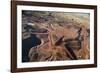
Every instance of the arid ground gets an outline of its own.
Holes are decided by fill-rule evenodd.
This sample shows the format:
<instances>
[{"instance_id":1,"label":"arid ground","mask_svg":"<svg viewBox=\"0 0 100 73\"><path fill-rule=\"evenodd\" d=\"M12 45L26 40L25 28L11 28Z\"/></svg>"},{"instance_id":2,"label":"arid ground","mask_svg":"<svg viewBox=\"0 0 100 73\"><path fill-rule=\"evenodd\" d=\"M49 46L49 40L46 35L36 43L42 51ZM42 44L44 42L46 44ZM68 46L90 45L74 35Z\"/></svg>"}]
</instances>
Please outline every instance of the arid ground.
<instances>
[{"instance_id":1,"label":"arid ground","mask_svg":"<svg viewBox=\"0 0 100 73\"><path fill-rule=\"evenodd\" d=\"M89 59L90 57L90 48L89 41L90 33L89 20L90 22L89 14L87 13L82 13L62 12L58 12L40 11L28 11L23 10L22 13L22 61L25 62L31 62L48 61L55 61L72 60L79 60L84 59L82 60Z\"/></svg>"}]
</instances>

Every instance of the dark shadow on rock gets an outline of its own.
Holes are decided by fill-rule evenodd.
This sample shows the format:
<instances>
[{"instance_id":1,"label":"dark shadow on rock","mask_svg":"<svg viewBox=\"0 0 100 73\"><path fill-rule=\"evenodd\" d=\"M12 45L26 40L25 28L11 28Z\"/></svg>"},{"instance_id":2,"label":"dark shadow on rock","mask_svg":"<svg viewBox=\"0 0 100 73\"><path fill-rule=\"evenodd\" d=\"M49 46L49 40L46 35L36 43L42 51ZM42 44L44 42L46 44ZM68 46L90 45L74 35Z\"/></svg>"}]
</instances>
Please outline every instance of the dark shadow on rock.
<instances>
[{"instance_id":1,"label":"dark shadow on rock","mask_svg":"<svg viewBox=\"0 0 100 73\"><path fill-rule=\"evenodd\" d=\"M40 44L41 42L41 40L40 39L35 36L37 35L31 35L31 37L26 39L22 40L22 62L28 62L29 60L28 55L30 48L31 48Z\"/></svg>"}]
</instances>

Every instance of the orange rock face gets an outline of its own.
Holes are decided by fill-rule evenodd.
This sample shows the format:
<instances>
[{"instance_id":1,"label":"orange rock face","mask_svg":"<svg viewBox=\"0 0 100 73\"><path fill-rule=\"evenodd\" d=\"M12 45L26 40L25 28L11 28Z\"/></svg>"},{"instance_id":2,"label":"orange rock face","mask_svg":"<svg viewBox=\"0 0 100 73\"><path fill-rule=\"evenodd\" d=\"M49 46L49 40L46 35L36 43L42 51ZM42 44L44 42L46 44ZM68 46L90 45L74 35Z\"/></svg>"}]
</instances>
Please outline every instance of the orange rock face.
<instances>
[{"instance_id":1,"label":"orange rock face","mask_svg":"<svg viewBox=\"0 0 100 73\"><path fill-rule=\"evenodd\" d=\"M29 55L30 61L55 61L66 60L70 60L85 59L89 59L89 46L87 34L88 36L88 34L85 28L82 28L81 33L81 35L79 35L83 37L83 41L81 41L81 44L78 44L78 41L74 38L78 36L77 30L72 27L71 27L68 29L66 29L62 27L56 27L60 29L56 29L56 28L52 30L51 29L47 30L49 31L48 34L48 42L44 43L43 44L36 47L32 47L30 50ZM59 37L62 36L63 36L63 37L59 43L60 43L59 45L55 45L55 44L59 39L60 41ZM70 39L70 38L74 40L66 42L64 40ZM70 45L70 47L66 47L66 45L65 47L66 43L70 43L68 46ZM81 48L78 46L81 45L81 47Z\"/></svg>"}]
</instances>

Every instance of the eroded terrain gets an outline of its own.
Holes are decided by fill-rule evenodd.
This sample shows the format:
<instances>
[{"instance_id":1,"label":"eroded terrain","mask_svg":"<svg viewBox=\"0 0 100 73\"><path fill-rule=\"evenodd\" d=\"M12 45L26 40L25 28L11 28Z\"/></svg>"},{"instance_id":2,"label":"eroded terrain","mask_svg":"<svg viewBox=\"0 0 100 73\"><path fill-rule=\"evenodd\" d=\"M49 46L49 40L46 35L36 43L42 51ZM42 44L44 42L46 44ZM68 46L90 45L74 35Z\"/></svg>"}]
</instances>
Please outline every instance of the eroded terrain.
<instances>
[{"instance_id":1,"label":"eroded terrain","mask_svg":"<svg viewBox=\"0 0 100 73\"><path fill-rule=\"evenodd\" d=\"M32 47L23 48L23 50L28 49L26 55L24 51L22 55L23 59L28 58L27 62L28 61L34 62L43 61L52 61L69 60L74 60L85 59L89 59L90 55L89 50L89 29L90 31L89 24L89 14L83 13L72 13L54 12L32 11L23 11L22 14L22 36L23 42L32 36L36 37L31 39L33 39L33 42L28 42L26 41L26 45L30 45L29 43L33 44L30 46ZM23 60L24 62L27 60ZM24 43L23 45L25 47ZM34 40L35 38L35 42ZM36 40L37 39L39 40Z\"/></svg>"}]
</instances>

